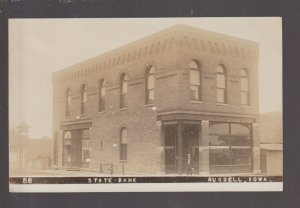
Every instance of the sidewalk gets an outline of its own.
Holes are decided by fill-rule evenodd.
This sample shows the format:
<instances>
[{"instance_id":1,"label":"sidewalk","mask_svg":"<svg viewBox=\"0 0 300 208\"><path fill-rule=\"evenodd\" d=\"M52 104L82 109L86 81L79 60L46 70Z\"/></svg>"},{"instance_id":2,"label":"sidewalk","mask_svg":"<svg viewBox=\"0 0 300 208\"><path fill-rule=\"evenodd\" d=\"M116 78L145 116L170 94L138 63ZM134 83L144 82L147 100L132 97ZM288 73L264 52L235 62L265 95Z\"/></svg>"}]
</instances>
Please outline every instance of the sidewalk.
<instances>
[{"instance_id":1,"label":"sidewalk","mask_svg":"<svg viewBox=\"0 0 300 208\"><path fill-rule=\"evenodd\" d=\"M124 175L119 173L111 174L107 172L105 173L100 173L100 169L99 171L95 170L86 170L82 169L78 170L56 169L49 169L47 170L22 170L14 171L10 172L10 177L26 177L30 176L35 177L85 177L91 177L95 176L100 177L114 177L121 176L119 177L128 176L133 176L137 177L140 176L161 177L186 177L184 176L193 177L200 177L200 175L189 175L189 176L185 174L181 175L173 174L169 175L161 174L153 174L153 175L137 173L128 173ZM237 176L265 176L262 174L257 174L242 173L238 174L217 174L205 175L201 175L201 177L222 177Z\"/></svg>"}]
</instances>

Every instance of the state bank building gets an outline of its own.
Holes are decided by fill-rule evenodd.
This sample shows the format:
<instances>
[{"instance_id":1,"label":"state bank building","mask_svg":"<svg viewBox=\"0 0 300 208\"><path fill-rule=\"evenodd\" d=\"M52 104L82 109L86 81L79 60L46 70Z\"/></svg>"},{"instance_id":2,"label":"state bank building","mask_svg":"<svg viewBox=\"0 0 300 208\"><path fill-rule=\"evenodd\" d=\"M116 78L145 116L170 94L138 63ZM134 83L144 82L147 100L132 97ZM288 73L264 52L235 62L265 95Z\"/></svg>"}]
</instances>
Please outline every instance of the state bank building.
<instances>
[{"instance_id":1,"label":"state bank building","mask_svg":"<svg viewBox=\"0 0 300 208\"><path fill-rule=\"evenodd\" d=\"M176 25L169 28L64 69L53 73L54 139L54 163L59 167L67 169L98 171L105 171L106 165L111 164L115 174L122 173L128 175L186 175L187 168L192 168L192 175L237 174L241 173L252 174L260 173L260 160L258 112L258 43L183 25Z\"/></svg>"}]
</instances>

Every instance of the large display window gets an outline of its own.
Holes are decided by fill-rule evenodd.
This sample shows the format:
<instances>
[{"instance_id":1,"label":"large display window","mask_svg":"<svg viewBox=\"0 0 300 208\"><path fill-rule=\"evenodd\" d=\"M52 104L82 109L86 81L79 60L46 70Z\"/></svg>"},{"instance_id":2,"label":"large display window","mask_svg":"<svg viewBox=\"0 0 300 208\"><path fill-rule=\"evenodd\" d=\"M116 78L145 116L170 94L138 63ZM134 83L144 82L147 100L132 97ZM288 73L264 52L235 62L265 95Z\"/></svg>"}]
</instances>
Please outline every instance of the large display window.
<instances>
[{"instance_id":1,"label":"large display window","mask_svg":"<svg viewBox=\"0 0 300 208\"><path fill-rule=\"evenodd\" d=\"M252 172L252 144L251 127L249 124L235 123L229 123L211 122L209 130L210 134L209 141L209 165L210 173L220 174L227 173L233 173Z\"/></svg>"},{"instance_id":2,"label":"large display window","mask_svg":"<svg viewBox=\"0 0 300 208\"><path fill-rule=\"evenodd\" d=\"M66 167L71 167L71 142L72 136L70 131L66 131L64 134L63 145L64 145L63 154L63 166Z\"/></svg>"}]
</instances>

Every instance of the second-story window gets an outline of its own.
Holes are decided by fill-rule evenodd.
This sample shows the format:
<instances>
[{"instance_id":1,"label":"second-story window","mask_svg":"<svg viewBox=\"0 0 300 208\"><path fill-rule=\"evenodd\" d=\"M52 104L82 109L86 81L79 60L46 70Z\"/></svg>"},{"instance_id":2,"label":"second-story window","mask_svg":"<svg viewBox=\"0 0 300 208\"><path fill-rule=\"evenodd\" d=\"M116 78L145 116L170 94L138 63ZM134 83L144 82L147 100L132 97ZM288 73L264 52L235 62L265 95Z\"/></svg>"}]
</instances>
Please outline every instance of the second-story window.
<instances>
[{"instance_id":1,"label":"second-story window","mask_svg":"<svg viewBox=\"0 0 300 208\"><path fill-rule=\"evenodd\" d=\"M86 110L87 94L87 85L85 84L84 83L81 87L81 114L86 114Z\"/></svg>"},{"instance_id":2,"label":"second-story window","mask_svg":"<svg viewBox=\"0 0 300 208\"><path fill-rule=\"evenodd\" d=\"M191 61L189 66L190 70L189 69L190 79L190 99L196 101L201 101L202 99L201 79L200 63L198 61L194 60L192 61Z\"/></svg>"},{"instance_id":3,"label":"second-story window","mask_svg":"<svg viewBox=\"0 0 300 208\"><path fill-rule=\"evenodd\" d=\"M154 104L154 83L155 79L154 74L154 67L151 65L147 67L146 72L146 81L145 79L146 83L145 102L147 104Z\"/></svg>"},{"instance_id":4,"label":"second-story window","mask_svg":"<svg viewBox=\"0 0 300 208\"><path fill-rule=\"evenodd\" d=\"M105 98L106 88L106 84L104 79L102 79L99 83L99 110L98 108L99 112L101 112L105 110Z\"/></svg>"},{"instance_id":5,"label":"second-story window","mask_svg":"<svg viewBox=\"0 0 300 208\"><path fill-rule=\"evenodd\" d=\"M70 116L71 110L70 111L71 105L71 90L69 89L67 89L66 94L66 106L65 110L66 108L65 115L66 117Z\"/></svg>"},{"instance_id":6,"label":"second-story window","mask_svg":"<svg viewBox=\"0 0 300 208\"><path fill-rule=\"evenodd\" d=\"M123 73L120 78L120 106L121 110L122 108L126 108L127 106L127 75L124 73Z\"/></svg>"},{"instance_id":7,"label":"second-story window","mask_svg":"<svg viewBox=\"0 0 300 208\"><path fill-rule=\"evenodd\" d=\"M227 92L225 91L227 91L226 87L227 89L226 71L224 66L222 65L218 65L217 68L217 103L227 103L227 98L226 96Z\"/></svg>"},{"instance_id":8,"label":"second-story window","mask_svg":"<svg viewBox=\"0 0 300 208\"><path fill-rule=\"evenodd\" d=\"M240 73L241 79L241 105L249 106L248 105L250 104L249 99L249 83L248 74L246 69L242 69Z\"/></svg>"}]
</instances>

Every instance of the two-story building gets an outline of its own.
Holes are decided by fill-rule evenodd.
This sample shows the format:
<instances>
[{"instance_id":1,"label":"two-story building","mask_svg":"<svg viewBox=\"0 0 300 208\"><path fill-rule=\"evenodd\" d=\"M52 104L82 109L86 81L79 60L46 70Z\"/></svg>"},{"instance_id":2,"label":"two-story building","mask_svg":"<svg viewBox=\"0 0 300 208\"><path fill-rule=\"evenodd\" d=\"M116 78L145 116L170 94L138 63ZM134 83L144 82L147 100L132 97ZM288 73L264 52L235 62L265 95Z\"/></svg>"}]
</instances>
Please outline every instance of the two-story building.
<instances>
[{"instance_id":1,"label":"two-story building","mask_svg":"<svg viewBox=\"0 0 300 208\"><path fill-rule=\"evenodd\" d=\"M185 174L188 168L192 168L194 174L206 175L213 174L260 173L260 155L258 131L258 43L183 25L176 25L162 31L54 73L53 77L54 135L54 161L56 165L68 168L83 168L99 170L103 164L123 164L126 174Z\"/></svg>"}]
</instances>

